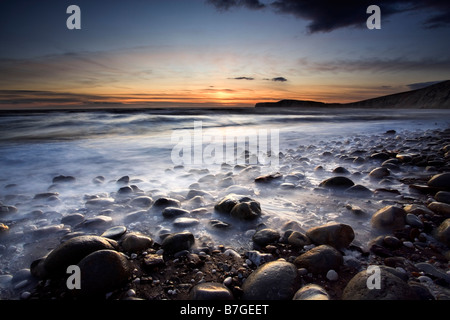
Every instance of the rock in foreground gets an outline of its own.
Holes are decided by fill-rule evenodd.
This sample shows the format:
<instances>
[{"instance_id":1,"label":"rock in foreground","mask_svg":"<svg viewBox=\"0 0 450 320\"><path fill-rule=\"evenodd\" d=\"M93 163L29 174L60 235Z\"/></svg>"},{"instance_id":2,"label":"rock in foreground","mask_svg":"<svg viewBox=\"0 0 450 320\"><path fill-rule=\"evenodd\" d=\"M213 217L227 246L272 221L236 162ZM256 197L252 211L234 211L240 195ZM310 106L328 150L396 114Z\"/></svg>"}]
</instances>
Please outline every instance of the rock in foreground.
<instances>
[{"instance_id":1,"label":"rock in foreground","mask_svg":"<svg viewBox=\"0 0 450 320\"><path fill-rule=\"evenodd\" d=\"M105 249L112 250L116 250L118 246L116 241L104 237L96 236L79 236L70 239L60 245L52 251L49 254L46 258L33 262L30 269L31 269L33 275L41 279L57 276L66 273L67 267L71 265L76 265L86 256L96 251Z\"/></svg>"},{"instance_id":2,"label":"rock in foreground","mask_svg":"<svg viewBox=\"0 0 450 320\"><path fill-rule=\"evenodd\" d=\"M256 269L247 279L242 287L243 293L242 299L247 300L291 300L299 286L299 277L296 266L291 263L284 261L272 261L274 262L269 262Z\"/></svg>"},{"instance_id":3,"label":"rock in foreground","mask_svg":"<svg viewBox=\"0 0 450 320\"><path fill-rule=\"evenodd\" d=\"M100 250L90 254L81 260L78 265L81 272L81 287L79 291L74 292L84 297L92 297L104 294L117 288L126 282L131 275L131 269L128 261L125 255L119 252L111 250Z\"/></svg>"},{"instance_id":4,"label":"rock in foreground","mask_svg":"<svg viewBox=\"0 0 450 320\"><path fill-rule=\"evenodd\" d=\"M374 271L369 272L366 270L360 272L351 279L344 290L342 298L344 300L416 300L417 297L413 289L406 282L390 272L388 267L380 266L376 269L380 271L378 278L371 278L377 276ZM367 287L369 282L369 286L374 286L371 288Z\"/></svg>"}]
</instances>

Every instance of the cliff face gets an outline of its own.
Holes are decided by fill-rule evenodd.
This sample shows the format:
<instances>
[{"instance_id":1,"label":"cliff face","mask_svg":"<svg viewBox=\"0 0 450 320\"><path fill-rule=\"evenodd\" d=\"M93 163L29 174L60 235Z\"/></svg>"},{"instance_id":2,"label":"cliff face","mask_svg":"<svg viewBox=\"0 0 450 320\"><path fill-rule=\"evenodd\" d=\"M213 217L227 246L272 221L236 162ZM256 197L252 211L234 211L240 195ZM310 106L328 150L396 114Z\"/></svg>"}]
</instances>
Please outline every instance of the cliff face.
<instances>
[{"instance_id":1,"label":"cliff face","mask_svg":"<svg viewBox=\"0 0 450 320\"><path fill-rule=\"evenodd\" d=\"M343 104L315 102L315 101L284 100L272 103L259 103L254 107L259 108L263 107L298 108L334 107L353 108L400 108L405 109L409 108L416 109L450 109L450 79L424 88L395 94L380 97L356 102Z\"/></svg>"}]
</instances>

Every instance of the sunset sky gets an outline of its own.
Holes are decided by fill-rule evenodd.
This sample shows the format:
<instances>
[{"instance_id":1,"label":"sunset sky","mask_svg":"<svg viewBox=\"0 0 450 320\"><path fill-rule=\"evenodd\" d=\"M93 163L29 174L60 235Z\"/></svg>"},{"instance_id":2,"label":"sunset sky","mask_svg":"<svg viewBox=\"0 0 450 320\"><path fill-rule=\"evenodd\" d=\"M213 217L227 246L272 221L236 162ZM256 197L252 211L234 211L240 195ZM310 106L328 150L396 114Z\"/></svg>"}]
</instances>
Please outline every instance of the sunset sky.
<instances>
[{"instance_id":1,"label":"sunset sky","mask_svg":"<svg viewBox=\"0 0 450 320\"><path fill-rule=\"evenodd\" d=\"M125 104L156 107L251 106L258 102L286 99L313 100L327 102L351 102L414 89L433 82L450 79L450 4L448 0L417 1L396 0L392 1L365 1L241 0L112 0L108 1L92 0L0 0L0 108ZM67 7L74 4L81 8L81 30L70 30L66 27ZM373 3L381 8L381 30L368 30L366 8Z\"/></svg>"}]
</instances>

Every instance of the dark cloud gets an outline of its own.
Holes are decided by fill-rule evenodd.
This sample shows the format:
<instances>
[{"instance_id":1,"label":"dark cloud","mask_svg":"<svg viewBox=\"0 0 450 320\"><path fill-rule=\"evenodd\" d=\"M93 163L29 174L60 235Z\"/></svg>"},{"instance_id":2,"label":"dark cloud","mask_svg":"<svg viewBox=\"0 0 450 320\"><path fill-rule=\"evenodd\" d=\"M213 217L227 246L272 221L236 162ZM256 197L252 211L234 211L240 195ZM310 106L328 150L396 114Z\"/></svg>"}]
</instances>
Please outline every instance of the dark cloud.
<instances>
[{"instance_id":1,"label":"dark cloud","mask_svg":"<svg viewBox=\"0 0 450 320\"><path fill-rule=\"evenodd\" d=\"M262 9L266 7L266 5L262 3L258 0L207 0L207 3L214 5L217 9L221 10L226 11L234 7L245 7L249 9Z\"/></svg>"},{"instance_id":2,"label":"dark cloud","mask_svg":"<svg viewBox=\"0 0 450 320\"><path fill-rule=\"evenodd\" d=\"M232 78L230 79L239 80L254 80L254 78L252 77L234 77L236 78Z\"/></svg>"},{"instance_id":3,"label":"dark cloud","mask_svg":"<svg viewBox=\"0 0 450 320\"><path fill-rule=\"evenodd\" d=\"M284 82L289 81L285 78L283 77L274 77L276 78L272 78L271 81L278 82Z\"/></svg>"},{"instance_id":4,"label":"dark cloud","mask_svg":"<svg viewBox=\"0 0 450 320\"><path fill-rule=\"evenodd\" d=\"M450 26L450 1L446 0L433 0L429 1L419 0L395 0L391 1L383 0L347 0L343 1L327 0L317 0L313 1L305 0L276 0L267 5L265 5L257 0L253 1L227 0L208 0L207 2L215 6L220 10L228 10L234 7L246 7L250 9L260 9L265 7L269 7L276 12L282 14L289 14L301 19L309 21L308 30L310 33L323 32L330 32L339 28L352 27L365 28L367 19L370 16L365 12L369 6L375 4L380 7L383 20L392 15L408 11L415 11L428 14L428 16L423 22L424 28L431 28L446 27Z\"/></svg>"}]
</instances>

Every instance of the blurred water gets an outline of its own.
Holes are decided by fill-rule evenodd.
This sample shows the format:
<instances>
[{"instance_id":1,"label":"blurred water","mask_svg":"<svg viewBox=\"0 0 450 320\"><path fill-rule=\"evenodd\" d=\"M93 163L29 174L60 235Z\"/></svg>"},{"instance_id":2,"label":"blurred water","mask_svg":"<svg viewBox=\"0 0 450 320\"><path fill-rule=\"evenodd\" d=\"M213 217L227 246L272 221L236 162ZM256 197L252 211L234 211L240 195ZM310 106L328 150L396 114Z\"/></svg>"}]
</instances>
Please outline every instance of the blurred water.
<instances>
[{"instance_id":1,"label":"blurred water","mask_svg":"<svg viewBox=\"0 0 450 320\"><path fill-rule=\"evenodd\" d=\"M187 201L181 203L187 209L206 208L207 214L195 216L201 223L189 228L197 236L238 248L246 248L251 244L248 229L254 229L257 225L235 222L213 212L213 206L225 194L232 191L250 196L261 202L263 216L260 222L278 229L285 222L294 220L304 228L332 221L342 221L352 225L361 244L370 237L369 218L360 219L348 215L344 206L349 200L316 194L313 190L323 179L331 176L329 171L340 164L338 155L387 143L384 132L394 129L403 141L411 136L419 136L430 130L447 128L450 123L450 112L443 110L402 110L398 111L335 110L298 111L292 114L255 114L206 111L202 113L180 114L166 110L163 114L150 111L128 113L94 112L64 112L0 115L0 201L5 205L13 205L19 209L17 213L0 215L0 220L11 228L7 236L0 237L0 275L13 273L21 268L28 268L31 261L52 249L67 232L73 231L72 227L61 225L61 218L73 212L81 212L88 218L100 214L85 209L86 195L115 194L119 187L114 181L127 174L138 187L155 200L161 195L184 199L195 182L196 188L209 193L200 205ZM295 190L264 189L253 183L254 176L239 174L231 160L231 167L224 169L221 162L211 163L203 162L177 167L173 160L173 151L178 142L172 138L178 133L191 141L199 124L202 130L201 152L209 146L211 136L220 142L227 138L257 133L261 130L275 135L279 150L285 156L275 165L260 165L254 175L281 171L286 174L293 172L300 173L304 176L297 181ZM156 238L161 229L179 230L158 213L153 213L144 221L138 221L128 224L129 229L147 233ZM210 230L208 221L215 218L232 223L232 228L227 231ZM58 192L58 202L35 202L34 195L45 192ZM66 186L52 185L52 178L61 175L76 177L76 182ZM379 203L361 200L351 200L373 214ZM352 172L362 172L371 169L367 166L345 163L346 168ZM356 182L372 188L372 182L363 175L351 178ZM112 213L115 225L124 224L125 213ZM217 180L231 176L234 184L227 190L228 185L219 184ZM91 182L97 176L105 176L105 183L98 185ZM319 174L313 171L318 164L325 167L325 173ZM326 151L332 152L333 157L325 159L321 156ZM204 178L209 175L215 175L215 182ZM237 150L235 157L239 158L243 150ZM32 214L38 210L42 214Z\"/></svg>"}]
</instances>

